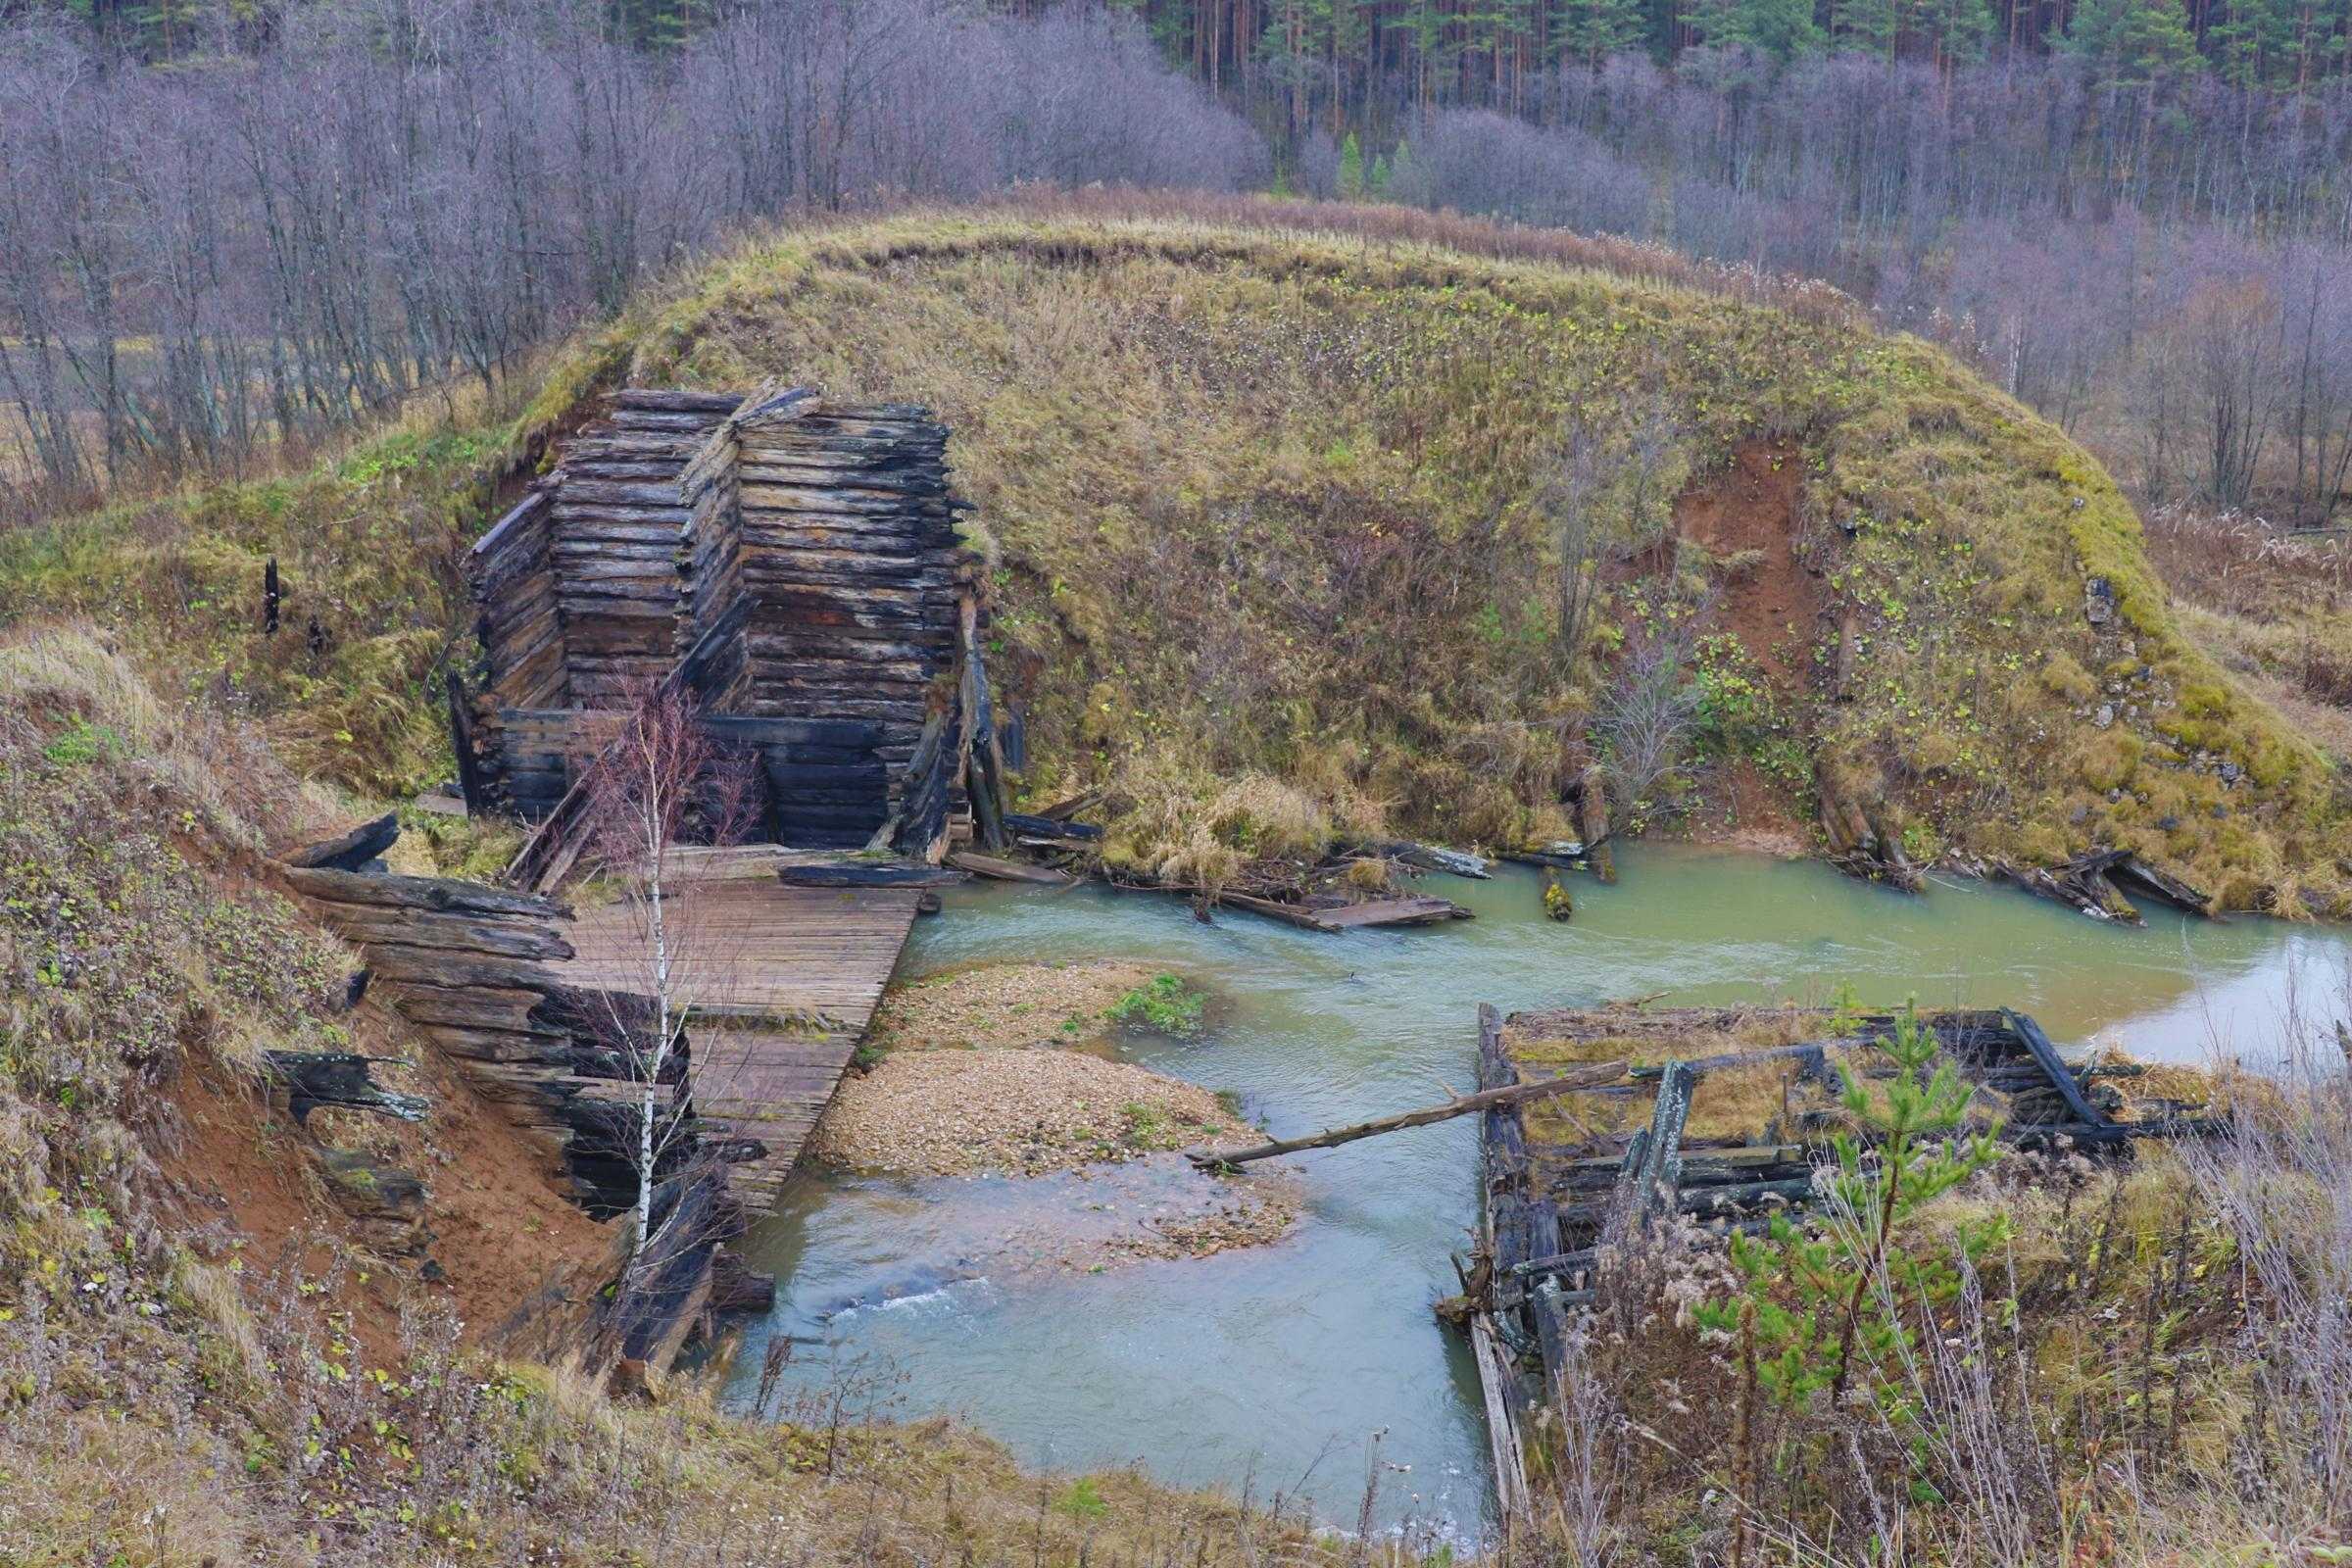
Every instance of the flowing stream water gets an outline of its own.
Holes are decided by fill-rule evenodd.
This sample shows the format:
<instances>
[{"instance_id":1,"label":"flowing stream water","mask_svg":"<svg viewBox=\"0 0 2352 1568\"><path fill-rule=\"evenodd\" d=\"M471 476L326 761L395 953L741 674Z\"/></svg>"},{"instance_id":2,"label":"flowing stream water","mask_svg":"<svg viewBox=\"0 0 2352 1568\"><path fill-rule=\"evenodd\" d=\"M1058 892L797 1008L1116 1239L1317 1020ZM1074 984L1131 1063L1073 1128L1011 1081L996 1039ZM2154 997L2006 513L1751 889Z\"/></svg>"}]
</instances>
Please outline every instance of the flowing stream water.
<instances>
[{"instance_id":1,"label":"flowing stream water","mask_svg":"<svg viewBox=\"0 0 2352 1568\"><path fill-rule=\"evenodd\" d=\"M1379 1519L1476 1536L1492 1507L1475 1378L1465 1348L1431 1315L1477 1217L1475 1117L1297 1156L1306 1209L1289 1237L1270 1247L1076 1275L1019 1268L1020 1237L1091 1203L1103 1214L1151 1202L1150 1175L926 1181L805 1175L748 1243L752 1262L780 1276L774 1314L749 1328L731 1396L752 1403L770 1336L796 1341L774 1403L964 1416L1034 1465L1076 1472L1135 1465L1161 1481L1281 1495L1330 1521L1351 1524L1376 1464ZM2258 1056L2293 995L2337 995L2352 958L2348 934L2251 919L2209 924L2151 909L2145 929L2115 928L2009 891L1938 880L1924 900L1854 882L1823 865L1690 849L1636 846L1621 852L1617 886L1574 877L1574 922L1545 920L1533 875L1505 867L1489 883L1432 875L1423 886L1474 908L1477 919L1434 928L1329 937L1235 912L1200 925L1180 900L1081 887L1061 892L983 884L949 891L944 916L919 922L901 973L919 974L990 959L1119 957L1165 965L1201 983L1217 998L1200 1039L1123 1038L1125 1058L1240 1097L1247 1114L1282 1137L1431 1102L1473 1086L1477 1003L1512 1009L1655 996L1663 1003L1827 1002L1842 982L1867 1003L2017 1006L2063 1044L2100 1038L2151 1058L2203 1061L2217 1050Z\"/></svg>"}]
</instances>

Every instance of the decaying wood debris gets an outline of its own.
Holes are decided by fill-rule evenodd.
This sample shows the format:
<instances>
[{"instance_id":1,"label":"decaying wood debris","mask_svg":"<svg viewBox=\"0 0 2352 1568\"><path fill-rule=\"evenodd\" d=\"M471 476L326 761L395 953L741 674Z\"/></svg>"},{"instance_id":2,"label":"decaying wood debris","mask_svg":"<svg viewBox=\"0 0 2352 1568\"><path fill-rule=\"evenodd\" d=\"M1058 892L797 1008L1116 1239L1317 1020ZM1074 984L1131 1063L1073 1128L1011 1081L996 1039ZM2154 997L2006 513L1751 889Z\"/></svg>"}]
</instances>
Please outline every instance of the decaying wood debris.
<instances>
[{"instance_id":1,"label":"decaying wood debris","mask_svg":"<svg viewBox=\"0 0 2352 1568\"><path fill-rule=\"evenodd\" d=\"M371 874L299 862L350 858L355 843L370 844L369 858L392 843L373 822L330 844L288 853L277 872L309 912L361 952L376 995L458 1064L477 1091L543 1149L583 1206L599 1215L625 1211L633 1200L637 1170L622 1141L628 1128L614 1104L635 1093L625 1069L585 1021L593 1015L597 976L576 967L574 911L544 898L453 879ZM741 1229L739 1201L724 1190L727 1163L767 1163L768 1148L718 1123L677 1146L669 1202L688 1197L701 1219L664 1245L671 1249L633 1298L616 1306L615 1342L635 1356L675 1350L675 1332L711 1298L713 1269L730 1282L726 1298L742 1298L760 1285L722 1246ZM384 1090L369 1077L373 1058L340 1054L270 1053L267 1061L299 1120L318 1107L367 1109L414 1120L430 1112L422 1098ZM688 1114L687 1077L680 1075L667 1113ZM835 1079L855 1043L826 1049Z\"/></svg>"},{"instance_id":2,"label":"decaying wood debris","mask_svg":"<svg viewBox=\"0 0 2352 1568\"><path fill-rule=\"evenodd\" d=\"M1466 1294L1453 1310L1472 1338L1495 1432L1494 1457L1505 1489L1524 1485L1522 1421L1560 1365L1574 1311L1597 1303L1607 1287L1610 1252L1678 1215L1710 1227L1760 1228L1773 1213L1811 1203L1835 1135L1854 1131L1838 1100L1846 1074L1882 1078L1894 1070L1878 1044L1892 1037L1892 1014L1843 1014L1825 1008L1651 1008L1620 1006L1500 1016L1492 1006L1479 1009L1479 1085L1491 1102L1482 1127L1484 1209L1478 1245L1462 1268ZM2020 1144L2124 1152L2135 1139L2202 1134L2216 1126L2168 1102L2145 1102L2136 1115L2109 1082L2135 1069L2071 1064L2031 1016L2003 1009L1923 1012L1919 1019L1973 1090L1968 1119ZM1544 1099L1510 1096L1511 1088L1580 1073L1575 1118L1547 1115ZM1616 1071L1590 1082L1592 1062Z\"/></svg>"},{"instance_id":3,"label":"decaying wood debris","mask_svg":"<svg viewBox=\"0 0 2352 1568\"><path fill-rule=\"evenodd\" d=\"M2034 894L2066 905L2096 919L2141 924L2142 916L2131 897L2135 894L2198 916L2211 916L2212 901L2208 895L2126 850L2110 849L2090 852L2054 867L2022 867L2004 861L1989 862L1985 870Z\"/></svg>"},{"instance_id":4,"label":"decaying wood debris","mask_svg":"<svg viewBox=\"0 0 2352 1568\"><path fill-rule=\"evenodd\" d=\"M741 394L637 389L616 393L610 416L566 440L556 467L472 547L468 559L484 659L479 689L454 711L469 809L512 813L542 824L514 872L522 886L550 888L569 866L570 797L605 715L656 681L691 690L716 742L758 757L767 837L800 848L885 846L935 862L945 851L955 799L971 799L984 848L1003 846L1004 767L980 657L973 563L957 542L945 452L948 431L923 410L900 405L833 407L805 387Z\"/></svg>"}]
</instances>

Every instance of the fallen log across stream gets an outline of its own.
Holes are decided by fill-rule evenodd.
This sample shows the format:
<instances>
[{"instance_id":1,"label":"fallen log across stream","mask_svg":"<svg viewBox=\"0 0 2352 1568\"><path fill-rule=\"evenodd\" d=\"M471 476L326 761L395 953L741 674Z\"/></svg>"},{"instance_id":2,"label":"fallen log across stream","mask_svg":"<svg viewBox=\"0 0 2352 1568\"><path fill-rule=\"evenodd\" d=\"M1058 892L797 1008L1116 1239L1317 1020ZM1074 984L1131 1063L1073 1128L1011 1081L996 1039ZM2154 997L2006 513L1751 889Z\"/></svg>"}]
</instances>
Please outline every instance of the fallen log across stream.
<instances>
[{"instance_id":1,"label":"fallen log across stream","mask_svg":"<svg viewBox=\"0 0 2352 1568\"><path fill-rule=\"evenodd\" d=\"M1581 1066L1555 1078L1469 1093L1439 1104L1374 1119L1298 1139L1275 1140L1243 1149L1188 1151L1186 1155L1198 1168L1215 1169L1312 1149L1333 1148L1377 1135L1431 1124L1466 1114L1512 1106L1556 1095L1588 1091L1610 1085L1623 1076L1628 1065L1621 1060Z\"/></svg>"}]
</instances>

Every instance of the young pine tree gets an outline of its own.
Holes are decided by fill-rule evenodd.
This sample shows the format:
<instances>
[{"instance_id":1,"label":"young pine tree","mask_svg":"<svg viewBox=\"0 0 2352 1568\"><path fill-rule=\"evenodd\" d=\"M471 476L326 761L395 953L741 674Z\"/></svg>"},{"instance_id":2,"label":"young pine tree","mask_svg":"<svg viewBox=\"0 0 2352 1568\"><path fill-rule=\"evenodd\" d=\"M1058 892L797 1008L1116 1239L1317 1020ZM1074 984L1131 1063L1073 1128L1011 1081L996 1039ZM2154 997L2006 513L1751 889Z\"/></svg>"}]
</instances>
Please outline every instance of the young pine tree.
<instances>
[{"instance_id":1,"label":"young pine tree","mask_svg":"<svg viewBox=\"0 0 2352 1568\"><path fill-rule=\"evenodd\" d=\"M1366 189L1364 162L1357 136L1351 131L1346 135L1341 148L1338 175L1339 194L1345 199L1352 201L1362 199Z\"/></svg>"},{"instance_id":2,"label":"young pine tree","mask_svg":"<svg viewBox=\"0 0 2352 1568\"><path fill-rule=\"evenodd\" d=\"M1948 1060L1937 1063L1937 1040L1908 1005L1883 1049L1897 1070L1883 1090L1841 1061L1842 1105L1867 1138L1841 1132L1834 1141L1835 1168L1829 1175L1828 1223L1814 1227L1778 1215L1764 1238L1734 1237L1731 1255L1742 1281L1736 1295L1701 1308L1700 1324L1736 1338L1759 1391L1789 1411L1803 1411L1825 1391L1834 1402L1857 1378L1895 1364L1923 1311L1948 1299L1960 1284L1943 1242L1914 1251L1905 1225L1921 1208L1993 1163L2003 1152L1995 1132L1957 1137L1972 1090ZM2002 1238L2006 1222L1998 1215L1960 1226L1959 1247L1972 1259ZM1863 1383L1873 1397L1894 1399L1892 1389Z\"/></svg>"}]
</instances>

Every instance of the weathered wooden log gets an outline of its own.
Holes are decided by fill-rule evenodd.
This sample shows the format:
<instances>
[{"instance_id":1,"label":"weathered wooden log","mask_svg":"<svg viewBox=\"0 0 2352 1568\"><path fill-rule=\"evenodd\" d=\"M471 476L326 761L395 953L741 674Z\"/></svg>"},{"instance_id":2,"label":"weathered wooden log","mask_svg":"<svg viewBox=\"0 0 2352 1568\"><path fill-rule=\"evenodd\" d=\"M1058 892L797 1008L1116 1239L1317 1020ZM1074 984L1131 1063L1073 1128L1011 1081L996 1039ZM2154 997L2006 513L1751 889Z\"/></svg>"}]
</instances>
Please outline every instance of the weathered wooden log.
<instances>
[{"instance_id":1,"label":"weathered wooden log","mask_svg":"<svg viewBox=\"0 0 2352 1568\"><path fill-rule=\"evenodd\" d=\"M1471 879L1488 879L1492 877L1491 863L1484 858L1473 854L1407 841L1392 840L1359 840L1351 846L1360 852L1396 860L1424 869L1441 871Z\"/></svg>"},{"instance_id":2,"label":"weathered wooden log","mask_svg":"<svg viewBox=\"0 0 2352 1568\"><path fill-rule=\"evenodd\" d=\"M314 869L325 869L356 873L368 862L378 858L398 840L400 829L397 814L389 813L364 823L335 838L293 851L281 858L287 866Z\"/></svg>"},{"instance_id":3,"label":"weathered wooden log","mask_svg":"<svg viewBox=\"0 0 2352 1568\"><path fill-rule=\"evenodd\" d=\"M471 709L462 678L455 668L444 671L448 720L458 772L459 793L468 815L485 811L488 804L477 754Z\"/></svg>"},{"instance_id":4,"label":"weathered wooden log","mask_svg":"<svg viewBox=\"0 0 2352 1568\"><path fill-rule=\"evenodd\" d=\"M1794 1203L1809 1200L1815 1193L1815 1179L1809 1175L1776 1180L1713 1186L1684 1191L1678 1197L1677 1205L1682 1211L1703 1215L1750 1207L1773 1201Z\"/></svg>"},{"instance_id":5,"label":"weathered wooden log","mask_svg":"<svg viewBox=\"0 0 2352 1568\"><path fill-rule=\"evenodd\" d=\"M825 863L784 862L778 865L776 874L785 885L814 887L937 887L967 881L971 873L922 862L893 859L878 861L845 858Z\"/></svg>"},{"instance_id":6,"label":"weathered wooden log","mask_svg":"<svg viewBox=\"0 0 2352 1568\"><path fill-rule=\"evenodd\" d=\"M370 1067L387 1059L354 1054L270 1051L263 1057L270 1074L288 1089L291 1113L299 1124L317 1107L367 1110L413 1122L423 1119L430 1102L422 1097L387 1090L371 1081Z\"/></svg>"},{"instance_id":7,"label":"weathered wooden log","mask_svg":"<svg viewBox=\"0 0 2352 1568\"><path fill-rule=\"evenodd\" d=\"M2082 1087L2060 1057L2055 1047L2034 1019L2027 1015L2004 1009L2004 1016L2018 1036L2024 1040L2034 1058L2079 1122L2093 1127L2112 1126L2112 1119L2088 1102Z\"/></svg>"},{"instance_id":8,"label":"weathered wooden log","mask_svg":"<svg viewBox=\"0 0 2352 1568\"><path fill-rule=\"evenodd\" d=\"M573 949L549 922L522 918L341 905L323 915L339 936L371 949L386 946L447 953L456 957L559 960L573 957Z\"/></svg>"},{"instance_id":9,"label":"weathered wooden log","mask_svg":"<svg viewBox=\"0 0 2352 1568\"><path fill-rule=\"evenodd\" d=\"M1869 1043L1869 1037L1858 1036L1834 1040L1793 1044L1788 1046L1718 1054L1681 1062L1679 1066L1694 1074L1740 1068L1776 1060L1797 1059L1809 1074L1827 1078L1826 1053L1831 1050L1861 1046ZM1662 1076L1673 1063L1638 1065L1630 1069L1629 1076L1637 1081L1654 1080Z\"/></svg>"},{"instance_id":10,"label":"weathered wooden log","mask_svg":"<svg viewBox=\"0 0 2352 1568\"><path fill-rule=\"evenodd\" d=\"M1591 766L1586 769L1572 789L1571 796L1577 818L1576 824L1585 852L1585 859L1603 883L1613 883L1615 879L1613 853L1610 847L1611 832L1605 776L1598 766Z\"/></svg>"},{"instance_id":11,"label":"weathered wooden log","mask_svg":"<svg viewBox=\"0 0 2352 1568\"><path fill-rule=\"evenodd\" d=\"M992 880L1020 882L1052 886L1068 886L1075 880L1067 873L1048 867L967 852L955 852L946 856L946 863L951 867Z\"/></svg>"},{"instance_id":12,"label":"weathered wooden log","mask_svg":"<svg viewBox=\"0 0 2352 1568\"><path fill-rule=\"evenodd\" d=\"M1012 831L1044 838L1091 843L1101 841L1104 830L1099 826L1041 815L1007 812L1004 818L1005 826Z\"/></svg>"},{"instance_id":13,"label":"weathered wooden log","mask_svg":"<svg viewBox=\"0 0 2352 1568\"><path fill-rule=\"evenodd\" d=\"M281 873L297 892L322 903L548 919L568 918L569 910L545 899L449 879L386 875L365 875L325 868L288 867Z\"/></svg>"},{"instance_id":14,"label":"weathered wooden log","mask_svg":"<svg viewBox=\"0 0 2352 1568\"><path fill-rule=\"evenodd\" d=\"M1240 1149L1190 1151L1186 1156L1197 1166L1208 1170L1313 1149L1332 1148L1385 1133L1432 1124L1465 1114L1523 1105L1530 1102L1597 1087L1623 1076L1626 1063L1618 1061L1579 1066L1555 1078L1483 1090L1455 1097L1447 1102L1297 1139L1272 1141Z\"/></svg>"}]
</instances>

